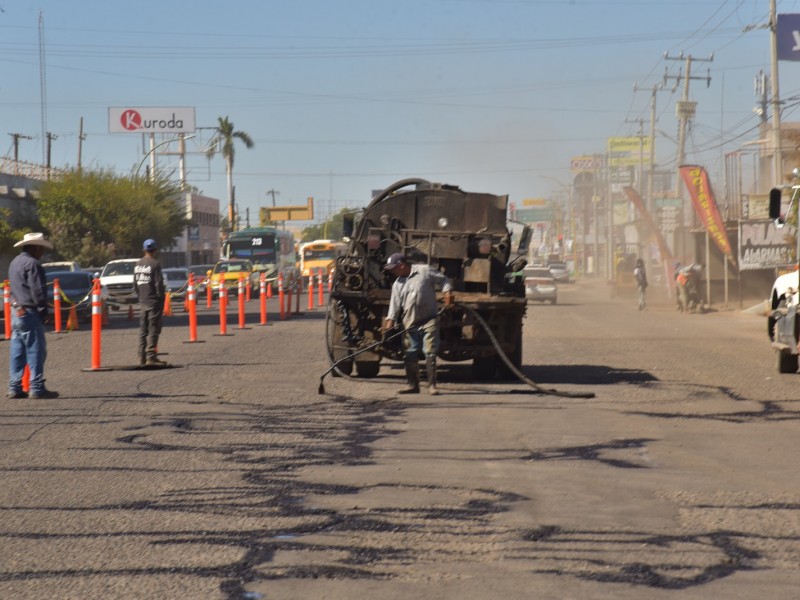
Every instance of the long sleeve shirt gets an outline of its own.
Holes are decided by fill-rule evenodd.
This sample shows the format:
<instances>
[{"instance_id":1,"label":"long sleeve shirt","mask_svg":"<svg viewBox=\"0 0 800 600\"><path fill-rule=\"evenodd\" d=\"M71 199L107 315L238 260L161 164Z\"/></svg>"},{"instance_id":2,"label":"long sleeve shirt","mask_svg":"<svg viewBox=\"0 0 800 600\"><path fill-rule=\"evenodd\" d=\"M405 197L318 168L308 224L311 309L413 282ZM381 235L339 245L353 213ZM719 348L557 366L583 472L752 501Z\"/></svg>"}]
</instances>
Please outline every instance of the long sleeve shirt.
<instances>
[{"instance_id":1,"label":"long sleeve shirt","mask_svg":"<svg viewBox=\"0 0 800 600\"><path fill-rule=\"evenodd\" d=\"M405 329L413 325L419 326L425 324L421 321L428 320L436 315L437 311L436 300L436 284L442 284L442 290L446 292L451 290L452 286L449 279L442 273L422 264L413 264L411 268L411 273L406 277L399 277L393 284L387 318L391 319L395 324L401 321Z\"/></svg>"},{"instance_id":2,"label":"long sleeve shirt","mask_svg":"<svg viewBox=\"0 0 800 600\"><path fill-rule=\"evenodd\" d=\"M138 292L140 304L145 307L153 307L164 303L166 291L161 267L159 262L155 259L145 255L136 265L134 269L134 282Z\"/></svg>"},{"instance_id":3,"label":"long sleeve shirt","mask_svg":"<svg viewBox=\"0 0 800 600\"><path fill-rule=\"evenodd\" d=\"M43 319L47 317L48 311L48 299L45 273L39 261L26 252L21 252L17 257L13 259L9 267L9 279L11 295L18 306L35 309Z\"/></svg>"}]
</instances>

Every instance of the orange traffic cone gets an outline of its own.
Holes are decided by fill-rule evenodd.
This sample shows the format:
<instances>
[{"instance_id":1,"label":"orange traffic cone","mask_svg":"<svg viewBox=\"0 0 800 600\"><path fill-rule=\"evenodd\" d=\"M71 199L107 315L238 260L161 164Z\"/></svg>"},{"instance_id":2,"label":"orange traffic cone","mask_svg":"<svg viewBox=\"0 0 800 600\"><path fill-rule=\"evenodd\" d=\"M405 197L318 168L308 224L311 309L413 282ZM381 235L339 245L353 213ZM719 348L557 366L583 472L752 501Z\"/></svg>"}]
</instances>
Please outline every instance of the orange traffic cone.
<instances>
[{"instance_id":1,"label":"orange traffic cone","mask_svg":"<svg viewBox=\"0 0 800 600\"><path fill-rule=\"evenodd\" d=\"M165 301L164 305L163 314L165 316L172 316L171 294L167 293L165 297Z\"/></svg>"},{"instance_id":2,"label":"orange traffic cone","mask_svg":"<svg viewBox=\"0 0 800 600\"><path fill-rule=\"evenodd\" d=\"M129 305L129 308L127 316L127 320L134 320L134 314L133 305Z\"/></svg>"},{"instance_id":3,"label":"orange traffic cone","mask_svg":"<svg viewBox=\"0 0 800 600\"><path fill-rule=\"evenodd\" d=\"M69 314L66 326L67 331L71 331L78 330L79 326L76 308L73 304L70 308Z\"/></svg>"},{"instance_id":4,"label":"orange traffic cone","mask_svg":"<svg viewBox=\"0 0 800 600\"><path fill-rule=\"evenodd\" d=\"M21 387L23 392L30 392L30 368L28 364L25 364L23 372L22 382L21 383Z\"/></svg>"}]
</instances>

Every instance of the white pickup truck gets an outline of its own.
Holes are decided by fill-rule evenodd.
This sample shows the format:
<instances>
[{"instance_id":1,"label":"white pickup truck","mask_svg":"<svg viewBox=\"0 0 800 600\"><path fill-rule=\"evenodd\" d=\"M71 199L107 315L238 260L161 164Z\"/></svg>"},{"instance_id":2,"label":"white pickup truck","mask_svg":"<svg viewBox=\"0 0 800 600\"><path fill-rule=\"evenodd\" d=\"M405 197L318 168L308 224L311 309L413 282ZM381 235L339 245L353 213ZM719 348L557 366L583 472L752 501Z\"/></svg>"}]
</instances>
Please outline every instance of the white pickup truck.
<instances>
[{"instance_id":1,"label":"white pickup truck","mask_svg":"<svg viewBox=\"0 0 800 600\"><path fill-rule=\"evenodd\" d=\"M797 311L800 304L800 289L798 271L778 276L773 285L768 302L768 333L773 347L777 352L777 367L779 373L795 373L798 369L798 342L800 338L800 319L798 319Z\"/></svg>"}]
</instances>

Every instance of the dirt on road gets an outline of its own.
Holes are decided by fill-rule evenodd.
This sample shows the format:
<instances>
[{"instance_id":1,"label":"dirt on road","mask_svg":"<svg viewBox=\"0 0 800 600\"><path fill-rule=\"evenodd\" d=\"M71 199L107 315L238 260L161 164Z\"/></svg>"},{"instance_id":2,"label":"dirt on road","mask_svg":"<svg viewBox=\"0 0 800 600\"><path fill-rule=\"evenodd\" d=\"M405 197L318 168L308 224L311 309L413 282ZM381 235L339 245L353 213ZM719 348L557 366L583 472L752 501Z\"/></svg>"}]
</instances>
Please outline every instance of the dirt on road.
<instances>
[{"instance_id":1,"label":"dirt on road","mask_svg":"<svg viewBox=\"0 0 800 600\"><path fill-rule=\"evenodd\" d=\"M797 375L777 375L762 315L731 309L695 315L678 314L671 303L654 300L644 312L629 298L611 297L604 283L584 280L561 287L558 306L530 304L524 326L524 374L545 388L594 393L594 398L569 398L534 393L521 382L473 381L469 364L443 365L439 396L396 396L403 379L400 365L384 365L376 380L325 379L325 395L318 394L319 377L326 368L323 309L219 337L210 312L199 329L200 344L188 344L181 314L168 323L160 346L174 370L89 372L89 331L49 335L48 386L63 393L57 401L1 400L0 598L406 599L411 598L493 599L792 598L800 587L800 484L794 473L799 424ZM135 350L136 327L117 316L103 337L104 363L128 363ZM7 362L7 343L0 346L0 362Z\"/></svg>"}]
</instances>

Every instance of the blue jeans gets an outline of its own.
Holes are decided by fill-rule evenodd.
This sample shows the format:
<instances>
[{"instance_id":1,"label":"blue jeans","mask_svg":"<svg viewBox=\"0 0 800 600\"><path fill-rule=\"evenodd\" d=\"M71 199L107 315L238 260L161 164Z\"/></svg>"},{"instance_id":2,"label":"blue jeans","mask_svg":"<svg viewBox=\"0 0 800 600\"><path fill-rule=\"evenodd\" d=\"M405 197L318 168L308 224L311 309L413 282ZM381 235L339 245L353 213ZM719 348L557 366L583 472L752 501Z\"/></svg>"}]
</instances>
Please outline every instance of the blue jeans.
<instances>
[{"instance_id":1,"label":"blue jeans","mask_svg":"<svg viewBox=\"0 0 800 600\"><path fill-rule=\"evenodd\" d=\"M44 365L47 353L46 348L45 329L42 319L35 310L27 309L21 317L17 315L17 309L12 309L12 334L10 342L9 361L9 392L18 394L22 389L22 379L25 365L28 364L30 371L30 393L38 393L44 390Z\"/></svg>"},{"instance_id":2,"label":"blue jeans","mask_svg":"<svg viewBox=\"0 0 800 600\"><path fill-rule=\"evenodd\" d=\"M435 358L438 352L440 343L438 324L438 318L434 318L422 326L408 330L405 335L405 352L406 360L411 361L418 361L418 350L422 349L423 354L426 358L431 357Z\"/></svg>"}]
</instances>

